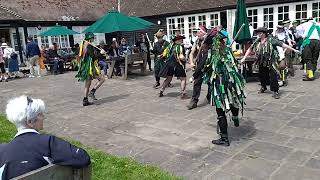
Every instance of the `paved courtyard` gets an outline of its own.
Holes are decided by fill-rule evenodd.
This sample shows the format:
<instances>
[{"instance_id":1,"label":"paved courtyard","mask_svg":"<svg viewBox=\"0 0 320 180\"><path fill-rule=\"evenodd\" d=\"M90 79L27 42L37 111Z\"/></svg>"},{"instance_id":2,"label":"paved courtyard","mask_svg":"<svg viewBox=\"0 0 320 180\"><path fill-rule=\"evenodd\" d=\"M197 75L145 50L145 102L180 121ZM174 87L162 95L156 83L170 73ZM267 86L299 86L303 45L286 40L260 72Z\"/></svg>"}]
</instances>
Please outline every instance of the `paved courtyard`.
<instances>
[{"instance_id":1,"label":"paved courtyard","mask_svg":"<svg viewBox=\"0 0 320 180\"><path fill-rule=\"evenodd\" d=\"M319 180L320 173L320 78L313 82L301 82L301 71L295 77L290 79L289 86L281 89L281 100L274 100L269 92L265 94L258 94L258 82L247 83L247 103L240 126L236 129L231 122L228 130L232 141L230 147L219 147L211 144L211 140L218 137L216 133L216 117L214 108L204 103L205 91L203 91L198 108L190 111L185 108L190 100L179 100L179 82L175 80L174 87L166 90L163 98L158 98L158 90L153 89L154 78L150 75L144 76L132 76L126 81L118 79L108 80L97 92L98 101L92 106L82 108L82 97L83 85L74 78L75 73L71 72L62 75L45 77L33 79L21 79L0 84L0 112L4 112L6 102L11 97L25 94L45 100L47 107L47 114L45 124L45 131L60 136L72 138L88 145L118 156L132 157L138 161L158 166L176 175L191 179L240 180L252 179L297 180L307 179L312 180ZM191 84L188 84L188 94L191 95L192 89Z\"/></svg>"}]
</instances>

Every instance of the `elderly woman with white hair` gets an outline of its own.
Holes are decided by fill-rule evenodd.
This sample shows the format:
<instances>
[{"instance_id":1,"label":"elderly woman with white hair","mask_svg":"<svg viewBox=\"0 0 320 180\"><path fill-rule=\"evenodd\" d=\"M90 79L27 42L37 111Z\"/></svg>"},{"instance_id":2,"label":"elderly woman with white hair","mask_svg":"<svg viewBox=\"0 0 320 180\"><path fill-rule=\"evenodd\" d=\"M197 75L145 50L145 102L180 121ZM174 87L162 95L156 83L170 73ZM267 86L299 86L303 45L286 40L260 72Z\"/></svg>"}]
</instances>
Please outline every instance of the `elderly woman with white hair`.
<instances>
[{"instance_id":1,"label":"elderly woman with white hair","mask_svg":"<svg viewBox=\"0 0 320 180\"><path fill-rule=\"evenodd\" d=\"M20 96L9 101L6 108L7 119L15 125L18 131L13 140L7 144L1 146L0 161L0 179L10 179L50 164L55 164L79 168L87 166L90 164L90 158L86 151L71 144L61 139L51 135L41 134L38 131L43 129L45 106L44 102L40 99L32 99L26 96Z\"/></svg>"}]
</instances>

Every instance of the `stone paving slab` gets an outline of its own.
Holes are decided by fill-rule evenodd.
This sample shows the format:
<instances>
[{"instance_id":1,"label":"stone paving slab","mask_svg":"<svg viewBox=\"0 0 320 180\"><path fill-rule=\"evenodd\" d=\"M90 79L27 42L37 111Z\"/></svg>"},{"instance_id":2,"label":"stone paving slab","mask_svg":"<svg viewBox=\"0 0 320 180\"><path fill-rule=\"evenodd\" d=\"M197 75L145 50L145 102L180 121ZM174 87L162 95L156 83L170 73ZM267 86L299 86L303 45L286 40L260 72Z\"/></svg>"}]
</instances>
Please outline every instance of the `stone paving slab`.
<instances>
[{"instance_id":1,"label":"stone paving slab","mask_svg":"<svg viewBox=\"0 0 320 180\"><path fill-rule=\"evenodd\" d=\"M283 180L302 179L318 180L320 176L320 95L319 91L320 83L319 79L313 82L301 82L302 71L298 71L297 75L289 80L289 86L281 88L281 99L274 100L270 91L264 94L257 94L259 87L258 82L248 82L246 88L248 96L244 114L238 128L229 123L229 131L231 142L231 147L221 147L211 144L211 140L218 137L216 133L216 119L215 108L207 104L205 100L206 88L205 84L200 98L199 107L193 110L187 110L188 100L179 100L179 83L175 78L173 82L174 87L166 89L163 99L158 97L159 90L152 89L154 79L151 73L145 76L139 75L130 75L128 80L108 79L102 87L97 92L98 99L93 106L82 107L82 102L83 83L77 81L74 77L75 73L71 72L61 75L30 79L21 79L0 84L0 112L4 112L6 103L11 97L26 94L32 97L44 99L47 106L47 113L45 123L45 131L57 135L78 140L85 144L115 155L133 158L141 162L158 166L176 175L189 179L228 180L267 179ZM188 94L191 95L192 85L188 84Z\"/></svg>"}]
</instances>

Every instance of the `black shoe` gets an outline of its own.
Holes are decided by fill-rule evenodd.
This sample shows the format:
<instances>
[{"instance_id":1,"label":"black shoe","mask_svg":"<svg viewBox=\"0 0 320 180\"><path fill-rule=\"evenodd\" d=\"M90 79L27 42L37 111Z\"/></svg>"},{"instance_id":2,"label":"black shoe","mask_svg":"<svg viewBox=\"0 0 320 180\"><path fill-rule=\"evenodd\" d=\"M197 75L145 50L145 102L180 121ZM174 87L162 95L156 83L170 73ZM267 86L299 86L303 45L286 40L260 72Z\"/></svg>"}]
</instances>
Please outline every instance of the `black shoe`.
<instances>
[{"instance_id":1,"label":"black shoe","mask_svg":"<svg viewBox=\"0 0 320 180\"><path fill-rule=\"evenodd\" d=\"M234 126L237 127L239 127L239 117L237 116L233 116L232 119L233 123L234 121Z\"/></svg>"},{"instance_id":2,"label":"black shoe","mask_svg":"<svg viewBox=\"0 0 320 180\"><path fill-rule=\"evenodd\" d=\"M95 97L95 93L92 91L90 91L89 96L91 98L94 100L99 100Z\"/></svg>"},{"instance_id":3,"label":"black shoe","mask_svg":"<svg viewBox=\"0 0 320 180\"><path fill-rule=\"evenodd\" d=\"M148 69L152 72L153 71L152 68L150 68Z\"/></svg>"},{"instance_id":4,"label":"black shoe","mask_svg":"<svg viewBox=\"0 0 320 180\"><path fill-rule=\"evenodd\" d=\"M188 109L189 110L193 110L191 109L197 108L197 102L193 100L192 100L187 107Z\"/></svg>"},{"instance_id":5,"label":"black shoe","mask_svg":"<svg viewBox=\"0 0 320 180\"><path fill-rule=\"evenodd\" d=\"M160 86L160 82L156 82L156 84L152 87L154 88L158 88Z\"/></svg>"},{"instance_id":6,"label":"black shoe","mask_svg":"<svg viewBox=\"0 0 320 180\"><path fill-rule=\"evenodd\" d=\"M159 97L163 97L163 91L160 91L159 96Z\"/></svg>"},{"instance_id":7,"label":"black shoe","mask_svg":"<svg viewBox=\"0 0 320 180\"><path fill-rule=\"evenodd\" d=\"M84 98L83 101L83 106L88 106L94 104L91 102L89 102L88 98Z\"/></svg>"},{"instance_id":8,"label":"black shoe","mask_svg":"<svg viewBox=\"0 0 320 180\"><path fill-rule=\"evenodd\" d=\"M267 89L268 88L262 87L261 88L259 91L259 93L264 93Z\"/></svg>"},{"instance_id":9,"label":"black shoe","mask_svg":"<svg viewBox=\"0 0 320 180\"><path fill-rule=\"evenodd\" d=\"M216 140L212 140L212 144L224 146L230 146L230 144L228 138L223 138L221 137L220 139Z\"/></svg>"},{"instance_id":10,"label":"black shoe","mask_svg":"<svg viewBox=\"0 0 320 180\"><path fill-rule=\"evenodd\" d=\"M274 92L273 97L276 99L280 99L280 95L279 92Z\"/></svg>"}]
</instances>

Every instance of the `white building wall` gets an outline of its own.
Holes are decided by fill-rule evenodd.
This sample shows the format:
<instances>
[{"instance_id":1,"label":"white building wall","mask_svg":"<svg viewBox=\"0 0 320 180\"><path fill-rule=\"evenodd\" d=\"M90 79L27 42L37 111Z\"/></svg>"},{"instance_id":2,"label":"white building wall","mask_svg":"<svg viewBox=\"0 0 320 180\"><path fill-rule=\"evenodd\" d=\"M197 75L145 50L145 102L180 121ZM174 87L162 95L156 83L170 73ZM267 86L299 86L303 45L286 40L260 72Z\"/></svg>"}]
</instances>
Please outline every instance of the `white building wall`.
<instances>
[{"instance_id":1,"label":"white building wall","mask_svg":"<svg viewBox=\"0 0 320 180\"><path fill-rule=\"evenodd\" d=\"M312 17L312 4L315 3L320 3L320 1L318 0L315 0L311 1L304 1L292 3L278 4L264 6L250 7L247 8L247 12L249 10L257 9L257 27L261 27L265 25L264 16L265 16L264 12L264 8L270 8L274 9L272 15L270 12L270 14L273 18L272 22L273 30L275 30L277 25L278 25L279 20L278 7L281 6L289 6L289 12L288 12L290 21L291 20L295 20L296 18L296 5L305 4L307 4L307 16L302 18ZM206 15L206 24L208 28L210 24L210 14L215 13L219 13L219 24L221 24L220 16L220 12L218 11L216 12L211 12L195 14L191 14L182 16L179 16L167 17L167 35L170 36L169 21L169 19L175 19L175 27L176 29L177 19L178 18L184 17L185 23L184 31L187 32L183 35L185 35L187 39L190 35L189 32L188 21L188 17L195 16L196 18L196 28L200 27L199 26L199 21L198 16L202 15ZM227 30L232 40L236 9L228 9L227 11L226 9L227 15ZM320 19L320 15L318 15L319 20ZM268 20L269 18L271 16L268 16Z\"/></svg>"}]
</instances>

